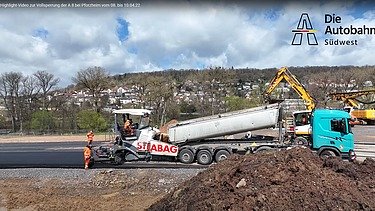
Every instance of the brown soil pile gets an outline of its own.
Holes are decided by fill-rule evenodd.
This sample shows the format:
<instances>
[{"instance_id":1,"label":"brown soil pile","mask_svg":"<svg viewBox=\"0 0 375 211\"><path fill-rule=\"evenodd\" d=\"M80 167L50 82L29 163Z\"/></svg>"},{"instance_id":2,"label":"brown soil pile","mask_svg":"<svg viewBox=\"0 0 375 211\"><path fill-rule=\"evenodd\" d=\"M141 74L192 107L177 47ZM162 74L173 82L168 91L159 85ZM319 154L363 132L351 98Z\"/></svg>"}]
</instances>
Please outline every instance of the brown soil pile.
<instances>
[{"instance_id":1,"label":"brown soil pile","mask_svg":"<svg viewBox=\"0 0 375 211\"><path fill-rule=\"evenodd\" d=\"M176 125L178 122L177 120L173 119L171 120L162 126L161 126L159 130L160 130L161 133L166 133L166 134L168 133L168 129L172 126Z\"/></svg>"},{"instance_id":2,"label":"brown soil pile","mask_svg":"<svg viewBox=\"0 0 375 211\"><path fill-rule=\"evenodd\" d=\"M234 156L229 159L211 167L185 183L150 207L149 210L375 210L375 161L368 159L361 163L349 163L336 158L322 160L318 156L308 149L294 148L289 150L243 156Z\"/></svg>"}]
</instances>

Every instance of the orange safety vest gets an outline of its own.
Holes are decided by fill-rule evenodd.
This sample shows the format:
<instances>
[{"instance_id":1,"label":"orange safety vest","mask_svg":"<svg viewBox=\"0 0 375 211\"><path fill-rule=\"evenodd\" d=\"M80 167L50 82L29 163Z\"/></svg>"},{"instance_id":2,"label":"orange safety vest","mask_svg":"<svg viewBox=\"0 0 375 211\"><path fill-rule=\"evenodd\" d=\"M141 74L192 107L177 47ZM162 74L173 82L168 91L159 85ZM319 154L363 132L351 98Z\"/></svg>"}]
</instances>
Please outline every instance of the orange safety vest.
<instances>
[{"instance_id":1,"label":"orange safety vest","mask_svg":"<svg viewBox=\"0 0 375 211\"><path fill-rule=\"evenodd\" d=\"M125 130L126 129L130 128L131 124L130 125L130 120L126 120L125 124L124 125Z\"/></svg>"},{"instance_id":2,"label":"orange safety vest","mask_svg":"<svg viewBox=\"0 0 375 211\"><path fill-rule=\"evenodd\" d=\"M124 129L127 134L133 134L133 129L132 129L130 120L127 120L124 125Z\"/></svg>"},{"instance_id":3,"label":"orange safety vest","mask_svg":"<svg viewBox=\"0 0 375 211\"><path fill-rule=\"evenodd\" d=\"M91 157L91 149L89 147L85 147L84 150L84 156L85 160L92 158Z\"/></svg>"},{"instance_id":4,"label":"orange safety vest","mask_svg":"<svg viewBox=\"0 0 375 211\"><path fill-rule=\"evenodd\" d=\"M93 141L94 134L92 133L87 133L87 137L88 141Z\"/></svg>"}]
</instances>

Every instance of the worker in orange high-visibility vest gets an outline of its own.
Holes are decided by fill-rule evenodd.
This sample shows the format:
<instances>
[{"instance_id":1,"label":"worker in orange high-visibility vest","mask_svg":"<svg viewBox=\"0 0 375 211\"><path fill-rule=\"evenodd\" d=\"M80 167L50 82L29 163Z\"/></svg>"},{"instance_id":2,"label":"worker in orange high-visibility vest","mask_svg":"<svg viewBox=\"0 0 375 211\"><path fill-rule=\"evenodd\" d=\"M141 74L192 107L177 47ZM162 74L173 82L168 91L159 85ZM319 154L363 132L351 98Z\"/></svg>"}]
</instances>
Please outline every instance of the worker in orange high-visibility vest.
<instances>
[{"instance_id":1,"label":"worker in orange high-visibility vest","mask_svg":"<svg viewBox=\"0 0 375 211\"><path fill-rule=\"evenodd\" d=\"M87 141L89 143L87 144L91 146L94 138L94 135L93 131L89 131L86 136L87 136Z\"/></svg>"},{"instance_id":2,"label":"worker in orange high-visibility vest","mask_svg":"<svg viewBox=\"0 0 375 211\"><path fill-rule=\"evenodd\" d=\"M84 149L84 160L85 168L86 170L89 168L90 158L91 160L91 156L92 150L91 152L91 147L90 145L86 145Z\"/></svg>"},{"instance_id":3,"label":"worker in orange high-visibility vest","mask_svg":"<svg viewBox=\"0 0 375 211\"><path fill-rule=\"evenodd\" d=\"M134 132L132 128L132 119L127 119L125 123L124 124L124 128L125 134L129 136L134 134L132 133Z\"/></svg>"}]
</instances>

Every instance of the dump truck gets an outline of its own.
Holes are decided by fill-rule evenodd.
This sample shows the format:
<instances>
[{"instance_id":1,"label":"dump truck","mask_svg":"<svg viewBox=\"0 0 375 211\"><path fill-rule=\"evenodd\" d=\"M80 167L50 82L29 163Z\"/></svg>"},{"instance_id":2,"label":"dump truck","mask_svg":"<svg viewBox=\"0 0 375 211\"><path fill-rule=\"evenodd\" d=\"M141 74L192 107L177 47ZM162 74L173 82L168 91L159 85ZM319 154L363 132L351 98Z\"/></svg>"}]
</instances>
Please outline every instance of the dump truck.
<instances>
[{"instance_id":1,"label":"dump truck","mask_svg":"<svg viewBox=\"0 0 375 211\"><path fill-rule=\"evenodd\" d=\"M134 125L135 134L124 134L120 124L116 123L115 130L119 133L113 144L93 147L93 157L95 162L111 162L115 164L121 164L125 162L138 161L178 161L185 164L196 163L206 165L226 159L231 154L238 154L255 153L267 150L274 150L285 149L296 144L285 139L282 127L282 110L278 104L270 104L270 105L194 119L180 122L169 128L167 134L160 133L158 129L148 124L151 111L144 109L124 109L114 111L116 121L120 118L116 116L125 116L136 115L139 123ZM312 135L311 142L304 144L317 152L319 156L337 156L351 160L355 159L354 146L354 139L348 122L350 118L348 112L337 110L314 110L311 117L311 125ZM255 135L238 138L230 135L278 126L278 136Z\"/></svg>"}]
</instances>

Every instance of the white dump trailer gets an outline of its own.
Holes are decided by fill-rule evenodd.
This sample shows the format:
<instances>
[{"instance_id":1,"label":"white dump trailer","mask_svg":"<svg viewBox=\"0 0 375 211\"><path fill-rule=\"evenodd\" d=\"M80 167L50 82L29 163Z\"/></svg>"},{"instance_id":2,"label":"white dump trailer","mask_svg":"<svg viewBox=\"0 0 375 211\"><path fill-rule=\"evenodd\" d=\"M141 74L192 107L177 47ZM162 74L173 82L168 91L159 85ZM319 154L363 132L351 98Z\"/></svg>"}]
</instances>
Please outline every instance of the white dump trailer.
<instances>
[{"instance_id":1,"label":"white dump trailer","mask_svg":"<svg viewBox=\"0 0 375 211\"><path fill-rule=\"evenodd\" d=\"M225 113L212 116L204 117L180 122L168 130L169 139L172 144L178 144L186 142L189 142L222 136L235 134L244 132L268 128L276 125L278 121L279 109L278 104L272 104L270 105L237 111Z\"/></svg>"}]
</instances>

